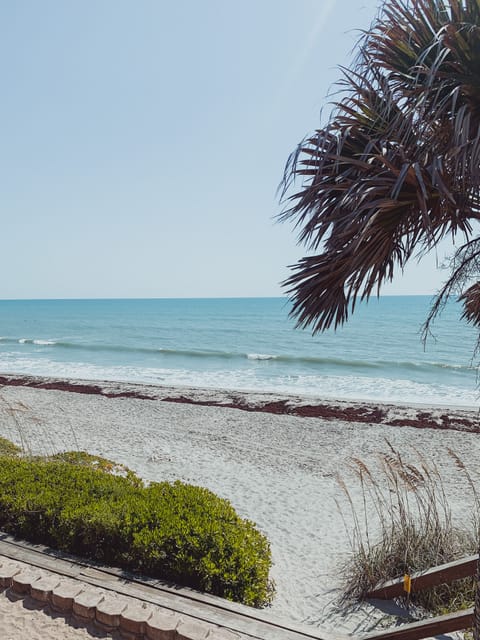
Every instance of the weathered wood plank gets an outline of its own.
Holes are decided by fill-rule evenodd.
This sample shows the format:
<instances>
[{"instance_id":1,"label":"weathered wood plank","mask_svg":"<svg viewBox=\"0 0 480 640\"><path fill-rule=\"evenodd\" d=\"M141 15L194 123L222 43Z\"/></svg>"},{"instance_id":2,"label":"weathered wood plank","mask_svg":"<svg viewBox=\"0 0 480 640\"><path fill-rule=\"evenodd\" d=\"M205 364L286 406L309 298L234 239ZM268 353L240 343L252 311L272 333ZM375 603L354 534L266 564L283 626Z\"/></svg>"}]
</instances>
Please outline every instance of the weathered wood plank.
<instances>
[{"instance_id":1,"label":"weathered wood plank","mask_svg":"<svg viewBox=\"0 0 480 640\"><path fill-rule=\"evenodd\" d=\"M434 567L423 572L419 572L411 575L411 588L412 592L419 591L459 579L474 575L476 570L478 555L474 555L452 562ZM403 577L382 583L368 593L367 597L373 599L390 599L404 595L403 582Z\"/></svg>"},{"instance_id":2,"label":"weathered wood plank","mask_svg":"<svg viewBox=\"0 0 480 640\"><path fill-rule=\"evenodd\" d=\"M103 567L67 554L51 554L41 545L32 545L0 532L0 554L62 575L78 579L91 585L132 597L208 622L222 626L259 640L347 640L346 636L329 632L325 633L319 629L278 619L270 613L228 601L209 594L205 594L183 587L170 587L157 581L130 576L121 570L110 567Z\"/></svg>"},{"instance_id":3,"label":"weathered wood plank","mask_svg":"<svg viewBox=\"0 0 480 640\"><path fill-rule=\"evenodd\" d=\"M413 623L403 625L390 629L380 631L362 636L361 640L420 640L420 639L461 630L471 627L473 623L473 608Z\"/></svg>"}]
</instances>

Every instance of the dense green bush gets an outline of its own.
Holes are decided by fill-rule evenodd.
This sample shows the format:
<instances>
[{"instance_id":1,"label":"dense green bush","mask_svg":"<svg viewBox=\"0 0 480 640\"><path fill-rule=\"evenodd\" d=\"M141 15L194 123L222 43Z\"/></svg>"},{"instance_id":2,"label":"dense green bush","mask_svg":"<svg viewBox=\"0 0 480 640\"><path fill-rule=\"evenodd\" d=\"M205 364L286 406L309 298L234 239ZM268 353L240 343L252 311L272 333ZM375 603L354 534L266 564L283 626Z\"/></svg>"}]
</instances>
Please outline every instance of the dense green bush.
<instances>
[{"instance_id":1,"label":"dense green bush","mask_svg":"<svg viewBox=\"0 0 480 640\"><path fill-rule=\"evenodd\" d=\"M268 577L271 560L269 542L250 522L241 519L230 504L206 489L181 483L152 483L147 488L128 475L124 477L104 472L112 470L89 462L88 457L79 456L84 462L57 460L31 460L7 457L0 458L0 529L33 541L125 568L179 583L253 606L264 606L271 601L274 589Z\"/></svg>"},{"instance_id":2,"label":"dense green bush","mask_svg":"<svg viewBox=\"0 0 480 640\"><path fill-rule=\"evenodd\" d=\"M124 465L103 457L91 454L84 451L67 451L55 454L46 458L43 456L36 458L40 460L61 461L70 463L70 464L90 467L114 475L119 475L127 478L133 484L137 486L142 486L142 481L134 472Z\"/></svg>"},{"instance_id":3,"label":"dense green bush","mask_svg":"<svg viewBox=\"0 0 480 640\"><path fill-rule=\"evenodd\" d=\"M7 439L0 436L0 456L16 456L20 454L22 450L20 447L16 445L12 442Z\"/></svg>"}]
</instances>

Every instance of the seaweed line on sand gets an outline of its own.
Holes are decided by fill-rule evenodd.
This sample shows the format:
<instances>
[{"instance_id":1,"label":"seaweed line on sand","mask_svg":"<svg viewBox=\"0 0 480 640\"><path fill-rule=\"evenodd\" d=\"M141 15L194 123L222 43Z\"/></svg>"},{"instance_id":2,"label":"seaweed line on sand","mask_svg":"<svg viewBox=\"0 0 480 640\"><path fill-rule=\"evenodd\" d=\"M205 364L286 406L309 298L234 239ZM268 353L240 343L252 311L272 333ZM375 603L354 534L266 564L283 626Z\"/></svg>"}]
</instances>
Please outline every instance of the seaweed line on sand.
<instances>
[{"instance_id":1,"label":"seaweed line on sand","mask_svg":"<svg viewBox=\"0 0 480 640\"><path fill-rule=\"evenodd\" d=\"M257 412L349 422L389 425L387 426L454 430L473 433L480 433L480 419L473 412L415 409L406 410L398 407L388 405L356 402L352 404L347 402L332 403L324 402L317 402L310 404L293 399L246 400L250 393L244 396L226 391L220 392L222 397L218 399L219 391L205 389L184 391L181 395L165 395L161 393L172 390L160 386L102 382L98 384L87 381L67 380L29 376L0 376L0 386L17 386L103 396L107 398L128 398L144 400L159 400L166 402L236 409L244 411Z\"/></svg>"}]
</instances>

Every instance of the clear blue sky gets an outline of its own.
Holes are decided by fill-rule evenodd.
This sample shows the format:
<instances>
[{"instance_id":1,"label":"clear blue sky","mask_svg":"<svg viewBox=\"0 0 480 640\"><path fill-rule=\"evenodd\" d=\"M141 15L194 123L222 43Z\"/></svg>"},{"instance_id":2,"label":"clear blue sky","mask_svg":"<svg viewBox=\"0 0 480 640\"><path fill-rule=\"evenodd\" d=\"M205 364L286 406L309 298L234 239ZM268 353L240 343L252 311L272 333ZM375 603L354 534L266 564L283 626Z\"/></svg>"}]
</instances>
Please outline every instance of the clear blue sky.
<instances>
[{"instance_id":1,"label":"clear blue sky","mask_svg":"<svg viewBox=\"0 0 480 640\"><path fill-rule=\"evenodd\" d=\"M291 227L273 222L280 209L276 192L289 153L305 135L320 125L322 108L328 112L326 95L339 74L336 66L349 63L360 28L367 28L376 12L377 0L174 0L17 0L0 4L1 123L0 168L2 183L2 236L0 298L262 296L280 295L279 282L288 275L287 267L302 255ZM419 272L417 267L387 290L391 293L427 293L435 290L441 279L430 262Z\"/></svg>"}]
</instances>

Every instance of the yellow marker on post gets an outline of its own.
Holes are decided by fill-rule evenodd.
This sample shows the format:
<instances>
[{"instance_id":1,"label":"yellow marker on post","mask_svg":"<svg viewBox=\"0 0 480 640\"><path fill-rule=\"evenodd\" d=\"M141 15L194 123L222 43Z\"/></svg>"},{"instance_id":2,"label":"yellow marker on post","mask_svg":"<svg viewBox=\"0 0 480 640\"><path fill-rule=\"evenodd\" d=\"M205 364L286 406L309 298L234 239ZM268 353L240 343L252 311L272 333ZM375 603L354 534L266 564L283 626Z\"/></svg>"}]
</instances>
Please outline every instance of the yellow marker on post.
<instances>
[{"instance_id":1,"label":"yellow marker on post","mask_svg":"<svg viewBox=\"0 0 480 640\"><path fill-rule=\"evenodd\" d=\"M409 594L411 593L411 579L410 575L406 574L404 575L403 584L403 588L406 593Z\"/></svg>"}]
</instances>

